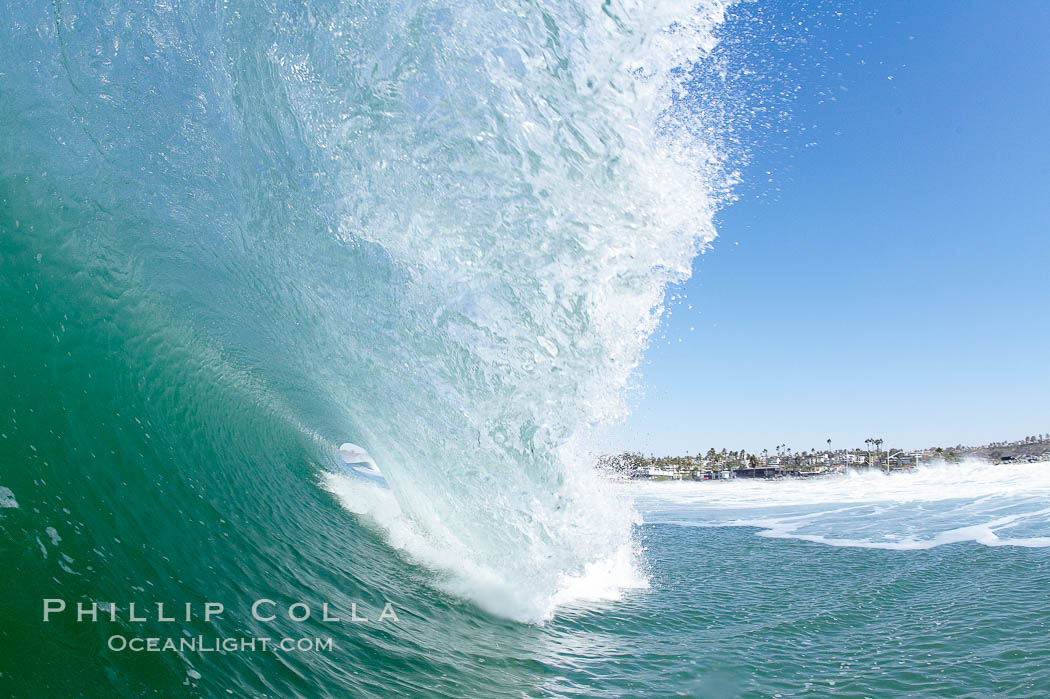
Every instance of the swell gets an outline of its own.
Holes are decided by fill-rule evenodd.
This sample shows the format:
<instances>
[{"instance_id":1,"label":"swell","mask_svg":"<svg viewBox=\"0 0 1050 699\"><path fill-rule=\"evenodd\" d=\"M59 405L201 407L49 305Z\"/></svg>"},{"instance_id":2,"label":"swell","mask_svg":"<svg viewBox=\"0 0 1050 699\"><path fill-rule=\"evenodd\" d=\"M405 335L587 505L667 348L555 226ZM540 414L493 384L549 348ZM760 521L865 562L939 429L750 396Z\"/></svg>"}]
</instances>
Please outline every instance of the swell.
<instances>
[{"instance_id":1,"label":"swell","mask_svg":"<svg viewBox=\"0 0 1050 699\"><path fill-rule=\"evenodd\" d=\"M0 482L18 506L0 509L0 558L6 571L0 582L0 608L6 623L0 638L0 685L15 696L40 692L134 696L160 692L314 695L337 688L361 696L386 696L390 693L482 691L488 667L465 667L449 649L449 633L457 637L456 650L483 659L492 651L467 631L478 619L466 603L435 591L421 571L398 560L379 537L352 525L333 497L314 486L319 470L328 465L331 445L300 425L272 387L224 359L221 352L152 297L127 286L125 273L89 273L37 235L55 223L49 210L32 210L13 190L2 187L0 309L0 389L5 397L0 422ZM335 654L111 653L103 650L112 636L335 637ZM41 600L51 598L118 607L116 622L78 623L69 614L41 624ZM372 620L388 601L402 614L393 641L388 627L318 623L322 601L345 615L352 605ZM269 623L256 622L248 611L259 598L275 599L282 610L297 600L312 605L314 616L296 624L283 615ZM159 623L148 612L158 601L176 609L192 601L196 618L176 624ZM506 675L506 694L520 695L530 681L526 672ZM225 604L226 614L205 624L199 612L205 600ZM144 625L128 619L131 601L150 618ZM522 641L510 636L503 641L516 649Z\"/></svg>"}]
</instances>

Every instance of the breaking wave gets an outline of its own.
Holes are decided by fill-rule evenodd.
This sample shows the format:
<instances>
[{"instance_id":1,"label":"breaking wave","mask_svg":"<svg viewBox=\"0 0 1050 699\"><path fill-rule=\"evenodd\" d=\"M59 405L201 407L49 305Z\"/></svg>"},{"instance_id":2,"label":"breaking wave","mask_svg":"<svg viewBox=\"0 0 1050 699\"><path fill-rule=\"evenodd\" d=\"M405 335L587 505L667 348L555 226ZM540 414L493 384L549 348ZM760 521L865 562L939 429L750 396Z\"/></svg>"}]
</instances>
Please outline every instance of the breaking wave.
<instances>
[{"instance_id":1,"label":"breaking wave","mask_svg":"<svg viewBox=\"0 0 1050 699\"><path fill-rule=\"evenodd\" d=\"M736 480L711 484L645 484L634 487L646 523L667 523L697 526L741 526L758 528L760 536L798 539L831 545L898 550L927 549L946 544L970 541L990 546L1050 547L1050 466L1047 462L999 464L970 460L957 464L937 463L904 472L858 471L817 479L773 481L757 480Z\"/></svg>"}]
</instances>

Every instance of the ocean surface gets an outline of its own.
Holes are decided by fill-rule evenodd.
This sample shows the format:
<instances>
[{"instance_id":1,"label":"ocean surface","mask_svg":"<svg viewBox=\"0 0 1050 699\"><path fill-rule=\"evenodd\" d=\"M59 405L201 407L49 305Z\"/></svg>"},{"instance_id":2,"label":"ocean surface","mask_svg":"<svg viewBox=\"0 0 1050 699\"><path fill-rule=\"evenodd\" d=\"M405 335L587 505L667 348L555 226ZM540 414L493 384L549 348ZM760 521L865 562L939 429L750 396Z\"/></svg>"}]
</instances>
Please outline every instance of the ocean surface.
<instances>
[{"instance_id":1,"label":"ocean surface","mask_svg":"<svg viewBox=\"0 0 1050 699\"><path fill-rule=\"evenodd\" d=\"M603 481L593 470L596 434L625 413L626 389L664 310L666 289L689 276L693 258L716 237L711 219L737 181L732 104L718 80L727 8L722 2L377 2L45 3L4 0L0 35L0 696L499 696L972 695L1043 696L1050 690L1050 471L1046 464L934 466L909 474L851 474L814 483L627 484ZM261 638L327 644L324 648L206 649L212 640ZM196 649L138 650L121 642L197 638ZM366 449L378 472L339 459L344 441Z\"/></svg>"}]
</instances>

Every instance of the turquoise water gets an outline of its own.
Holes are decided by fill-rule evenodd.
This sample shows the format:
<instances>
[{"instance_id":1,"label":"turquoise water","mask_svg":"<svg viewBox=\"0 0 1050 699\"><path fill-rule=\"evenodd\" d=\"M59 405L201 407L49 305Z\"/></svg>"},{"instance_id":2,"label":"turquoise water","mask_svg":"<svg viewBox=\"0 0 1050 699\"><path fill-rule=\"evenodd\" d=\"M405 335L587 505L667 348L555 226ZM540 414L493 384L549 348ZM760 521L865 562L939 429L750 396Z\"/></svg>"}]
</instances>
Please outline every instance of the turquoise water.
<instances>
[{"instance_id":1,"label":"turquoise water","mask_svg":"<svg viewBox=\"0 0 1050 699\"><path fill-rule=\"evenodd\" d=\"M694 63L711 63L724 8L718 3L499 4L377 3L6 4L0 32L0 478L0 693L15 696L532 696L957 693L1037 695L1047 689L1047 485L1042 466L925 471L903 480L869 474L816 484L671 484L666 488L603 482L592 468L596 430L624 413L624 389L663 310L665 288L688 275L693 257L715 237L710 219L735 179L716 89L685 82ZM135 651L118 645L131 638L317 641L324 648ZM336 456L343 441L366 448L382 475L363 475ZM97 618L77 618L76 604L97 609ZM46 599L66 606L45 620ZM224 610L205 620L206 603Z\"/></svg>"}]
</instances>

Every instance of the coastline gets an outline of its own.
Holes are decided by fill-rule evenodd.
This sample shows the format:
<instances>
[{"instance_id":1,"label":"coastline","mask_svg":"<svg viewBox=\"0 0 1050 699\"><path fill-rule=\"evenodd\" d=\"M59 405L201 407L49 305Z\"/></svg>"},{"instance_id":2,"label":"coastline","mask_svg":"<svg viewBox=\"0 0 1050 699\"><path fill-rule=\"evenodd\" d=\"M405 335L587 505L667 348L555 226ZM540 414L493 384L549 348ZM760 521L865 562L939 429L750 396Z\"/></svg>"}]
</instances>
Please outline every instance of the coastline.
<instances>
[{"instance_id":1,"label":"coastline","mask_svg":"<svg viewBox=\"0 0 1050 699\"><path fill-rule=\"evenodd\" d=\"M625 452L612 456L602 456L597 461L596 467L606 475L619 480L664 481L709 481L741 479L804 479L824 478L853 471L877 470L886 473L910 471L923 466L941 463L956 463L966 460L979 461L987 464L1010 463L1036 463L1050 461L1050 438L1042 435L1011 442L999 442L977 446L938 447L915 450L890 448L885 450L843 449L794 453L780 445L773 456L766 449L759 455L744 451L708 450L706 454L667 457L645 456L636 452ZM883 440L868 440L877 445Z\"/></svg>"}]
</instances>

